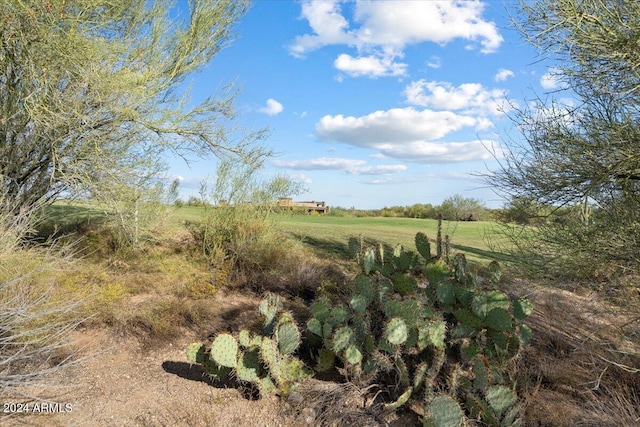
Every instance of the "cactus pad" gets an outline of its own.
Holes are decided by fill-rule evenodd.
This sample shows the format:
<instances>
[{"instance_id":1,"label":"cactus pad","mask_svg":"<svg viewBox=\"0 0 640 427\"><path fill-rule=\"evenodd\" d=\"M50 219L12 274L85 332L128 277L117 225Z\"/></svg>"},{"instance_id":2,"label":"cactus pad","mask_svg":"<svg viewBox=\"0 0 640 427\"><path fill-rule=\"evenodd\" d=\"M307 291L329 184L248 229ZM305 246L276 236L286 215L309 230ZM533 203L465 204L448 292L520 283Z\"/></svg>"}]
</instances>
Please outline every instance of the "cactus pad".
<instances>
[{"instance_id":1,"label":"cactus pad","mask_svg":"<svg viewBox=\"0 0 640 427\"><path fill-rule=\"evenodd\" d=\"M330 311L331 304L329 300L326 296L322 296L315 302L311 305L310 309L313 317L317 319L321 322L323 322L328 318Z\"/></svg>"},{"instance_id":2,"label":"cactus pad","mask_svg":"<svg viewBox=\"0 0 640 427\"><path fill-rule=\"evenodd\" d=\"M518 321L524 320L526 318L533 312L533 306L529 299L523 298L519 298L514 302L513 311L514 318Z\"/></svg>"},{"instance_id":3,"label":"cactus pad","mask_svg":"<svg viewBox=\"0 0 640 427\"><path fill-rule=\"evenodd\" d=\"M322 337L322 324L319 320L315 318L312 318L307 321L307 329L314 334L318 336Z\"/></svg>"},{"instance_id":4,"label":"cactus pad","mask_svg":"<svg viewBox=\"0 0 640 427\"><path fill-rule=\"evenodd\" d=\"M277 389L273 381L270 377L264 377L259 380L258 386L259 390L261 396L266 396L276 392Z\"/></svg>"},{"instance_id":5,"label":"cactus pad","mask_svg":"<svg viewBox=\"0 0 640 427\"><path fill-rule=\"evenodd\" d=\"M362 354L358 348L358 347L352 344L346 348L345 353L345 360L349 363L353 365L359 364L362 360Z\"/></svg>"},{"instance_id":6,"label":"cactus pad","mask_svg":"<svg viewBox=\"0 0 640 427\"><path fill-rule=\"evenodd\" d=\"M370 300L364 295L360 294L356 294L352 296L352 297L349 303L353 310L359 313L364 314L366 310L370 303Z\"/></svg>"},{"instance_id":7,"label":"cactus pad","mask_svg":"<svg viewBox=\"0 0 640 427\"><path fill-rule=\"evenodd\" d=\"M422 257L429 261L431 257L430 248L430 244L428 238L426 234L422 232L418 232L415 237L415 244L418 251Z\"/></svg>"},{"instance_id":8,"label":"cactus pad","mask_svg":"<svg viewBox=\"0 0 640 427\"><path fill-rule=\"evenodd\" d=\"M331 323L333 326L337 326L345 322L349 313L348 312L348 307L344 304L340 304L331 309L327 321Z\"/></svg>"},{"instance_id":9,"label":"cactus pad","mask_svg":"<svg viewBox=\"0 0 640 427\"><path fill-rule=\"evenodd\" d=\"M428 282L434 285L439 283L449 278L450 276L449 269L446 263L442 260L438 260L430 263L425 267L425 275Z\"/></svg>"},{"instance_id":10,"label":"cactus pad","mask_svg":"<svg viewBox=\"0 0 640 427\"><path fill-rule=\"evenodd\" d=\"M488 265L486 269L487 279L491 284L498 284L500 280L501 276L501 271L500 266L498 262L494 260Z\"/></svg>"},{"instance_id":11,"label":"cactus pad","mask_svg":"<svg viewBox=\"0 0 640 427\"><path fill-rule=\"evenodd\" d=\"M451 397L447 395L439 395L432 400L428 406L429 411L431 415L431 425L438 427L461 427L464 422L464 415L458 403ZM425 425L429 425L426 420Z\"/></svg>"},{"instance_id":12,"label":"cactus pad","mask_svg":"<svg viewBox=\"0 0 640 427\"><path fill-rule=\"evenodd\" d=\"M260 374L262 369L262 365L259 359L259 350L258 348L241 353L237 362L236 373L239 380L249 382L258 382L260 378Z\"/></svg>"},{"instance_id":13,"label":"cactus pad","mask_svg":"<svg viewBox=\"0 0 640 427\"><path fill-rule=\"evenodd\" d=\"M319 352L316 368L317 371L322 372L326 371L330 369L334 366L335 360L335 355L332 351L322 348Z\"/></svg>"},{"instance_id":14,"label":"cactus pad","mask_svg":"<svg viewBox=\"0 0 640 427\"><path fill-rule=\"evenodd\" d=\"M247 329L243 329L239 331L238 336L238 341L239 345L245 348L249 348L251 340L250 333Z\"/></svg>"},{"instance_id":15,"label":"cactus pad","mask_svg":"<svg viewBox=\"0 0 640 427\"><path fill-rule=\"evenodd\" d=\"M510 305L509 298L504 292L498 291L483 291L475 294L472 300L471 305L472 310L475 315L482 319L484 319L491 310L495 308L501 308L508 311Z\"/></svg>"},{"instance_id":16,"label":"cactus pad","mask_svg":"<svg viewBox=\"0 0 640 427\"><path fill-rule=\"evenodd\" d=\"M499 385L488 388L486 392L486 400L499 417L500 416L516 403L517 399L515 393L510 389L504 386Z\"/></svg>"},{"instance_id":17,"label":"cactus pad","mask_svg":"<svg viewBox=\"0 0 640 427\"><path fill-rule=\"evenodd\" d=\"M441 350L444 349L446 333L446 324L442 321L436 321L431 323L429 327L428 332L429 339L434 347Z\"/></svg>"},{"instance_id":18,"label":"cactus pad","mask_svg":"<svg viewBox=\"0 0 640 427\"><path fill-rule=\"evenodd\" d=\"M488 386L489 382L489 373L486 365L482 357L476 356L473 361L473 370L475 377L473 383L474 388L482 390L486 390Z\"/></svg>"},{"instance_id":19,"label":"cactus pad","mask_svg":"<svg viewBox=\"0 0 640 427\"><path fill-rule=\"evenodd\" d=\"M365 249L362 259L362 265L364 273L368 275L372 270L375 264L375 253L373 248L369 247Z\"/></svg>"},{"instance_id":20,"label":"cactus pad","mask_svg":"<svg viewBox=\"0 0 640 427\"><path fill-rule=\"evenodd\" d=\"M400 345L406 342L408 335L408 331L406 323L400 318L392 318L388 323L386 327L386 334L385 336L389 343L396 345Z\"/></svg>"},{"instance_id":21,"label":"cactus pad","mask_svg":"<svg viewBox=\"0 0 640 427\"><path fill-rule=\"evenodd\" d=\"M348 240L348 251L351 258L354 259L359 255L362 249L360 243L360 239L359 239L355 237L350 237Z\"/></svg>"},{"instance_id":22,"label":"cactus pad","mask_svg":"<svg viewBox=\"0 0 640 427\"><path fill-rule=\"evenodd\" d=\"M416 280L411 276L407 274L401 273L397 273L392 276L392 282L394 286L395 291L401 295L401 296L405 296L416 292Z\"/></svg>"},{"instance_id":23,"label":"cactus pad","mask_svg":"<svg viewBox=\"0 0 640 427\"><path fill-rule=\"evenodd\" d=\"M300 381L311 377L313 373L302 361L296 358L289 357L282 359L281 363L282 371L285 372L288 381Z\"/></svg>"},{"instance_id":24,"label":"cactus pad","mask_svg":"<svg viewBox=\"0 0 640 427\"><path fill-rule=\"evenodd\" d=\"M455 302L455 292L454 288L452 284L448 282L445 282L440 284L437 288L436 293L438 300L441 302L442 306L447 307L452 306Z\"/></svg>"},{"instance_id":25,"label":"cactus pad","mask_svg":"<svg viewBox=\"0 0 640 427\"><path fill-rule=\"evenodd\" d=\"M495 308L488 312L486 317L484 321L485 325L489 328L498 331L507 331L511 329L512 325L510 316L508 312L501 308Z\"/></svg>"},{"instance_id":26,"label":"cactus pad","mask_svg":"<svg viewBox=\"0 0 640 427\"><path fill-rule=\"evenodd\" d=\"M411 267L414 260L412 256L405 252L401 252L399 256L394 256L393 261L396 269L400 272L407 272Z\"/></svg>"},{"instance_id":27,"label":"cactus pad","mask_svg":"<svg viewBox=\"0 0 640 427\"><path fill-rule=\"evenodd\" d=\"M356 277L355 281L354 286L355 293L365 295L369 299L373 299L374 295L373 287L373 283L370 277L361 274Z\"/></svg>"},{"instance_id":28,"label":"cactus pad","mask_svg":"<svg viewBox=\"0 0 640 427\"><path fill-rule=\"evenodd\" d=\"M482 329L482 320L475 316L471 311L464 309L454 310L454 316L462 325L478 330Z\"/></svg>"},{"instance_id":29,"label":"cactus pad","mask_svg":"<svg viewBox=\"0 0 640 427\"><path fill-rule=\"evenodd\" d=\"M380 265L383 265L384 263L384 256L385 258L384 249L384 245L383 247L382 243L378 243L377 248L376 246L377 252L377 260Z\"/></svg>"},{"instance_id":30,"label":"cactus pad","mask_svg":"<svg viewBox=\"0 0 640 427\"><path fill-rule=\"evenodd\" d=\"M235 368L237 359L238 348L238 344L236 340L232 335L226 333L222 333L217 335L212 344L210 353L211 359L219 365L224 367Z\"/></svg>"},{"instance_id":31,"label":"cactus pad","mask_svg":"<svg viewBox=\"0 0 640 427\"><path fill-rule=\"evenodd\" d=\"M518 338L519 338L520 345L524 346L525 345L529 342L531 338L532 332L531 328L527 325L521 325L520 327L519 334Z\"/></svg>"},{"instance_id":32,"label":"cactus pad","mask_svg":"<svg viewBox=\"0 0 640 427\"><path fill-rule=\"evenodd\" d=\"M276 327L275 334L280 353L285 354L291 354L297 349L300 344L301 335L291 316L285 316L283 315Z\"/></svg>"},{"instance_id":33,"label":"cactus pad","mask_svg":"<svg viewBox=\"0 0 640 427\"><path fill-rule=\"evenodd\" d=\"M187 358L190 362L197 363L203 363L206 359L205 352L205 348L204 344L200 343L193 343L188 346L187 351Z\"/></svg>"},{"instance_id":34,"label":"cactus pad","mask_svg":"<svg viewBox=\"0 0 640 427\"><path fill-rule=\"evenodd\" d=\"M403 248L401 244L399 244L399 243L395 245L393 251L393 257L395 258L399 257L402 253L403 252Z\"/></svg>"},{"instance_id":35,"label":"cactus pad","mask_svg":"<svg viewBox=\"0 0 640 427\"><path fill-rule=\"evenodd\" d=\"M337 354L344 350L352 341L354 337L353 330L349 327L345 326L336 330L333 337L333 341L332 350Z\"/></svg>"},{"instance_id":36,"label":"cactus pad","mask_svg":"<svg viewBox=\"0 0 640 427\"><path fill-rule=\"evenodd\" d=\"M275 318L280 305L280 298L275 294L268 292L265 297L259 304L259 311L265 318L264 324L267 331L269 333L271 332L275 323Z\"/></svg>"}]
</instances>

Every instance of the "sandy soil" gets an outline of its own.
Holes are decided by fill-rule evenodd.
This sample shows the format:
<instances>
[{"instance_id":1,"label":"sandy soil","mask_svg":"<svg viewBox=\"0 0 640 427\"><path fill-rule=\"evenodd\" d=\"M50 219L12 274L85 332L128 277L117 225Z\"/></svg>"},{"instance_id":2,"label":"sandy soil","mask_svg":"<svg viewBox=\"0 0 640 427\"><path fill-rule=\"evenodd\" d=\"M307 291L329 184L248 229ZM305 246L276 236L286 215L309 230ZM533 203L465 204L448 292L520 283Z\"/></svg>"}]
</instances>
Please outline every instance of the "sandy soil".
<instances>
[{"instance_id":1,"label":"sandy soil","mask_svg":"<svg viewBox=\"0 0 640 427\"><path fill-rule=\"evenodd\" d=\"M178 342L170 343L164 347L151 350L142 348L134 338L117 338L107 331L94 330L78 332L77 343L84 348L83 354L92 354L81 364L71 369L68 374L69 389L55 400L62 407L71 408L71 412L46 413L4 420L8 425L65 426L274 426L291 426L296 424L289 406L276 398L256 400L248 392L235 389L236 385L212 381L200 368L187 362L184 349L196 337L186 337Z\"/></svg>"}]
</instances>

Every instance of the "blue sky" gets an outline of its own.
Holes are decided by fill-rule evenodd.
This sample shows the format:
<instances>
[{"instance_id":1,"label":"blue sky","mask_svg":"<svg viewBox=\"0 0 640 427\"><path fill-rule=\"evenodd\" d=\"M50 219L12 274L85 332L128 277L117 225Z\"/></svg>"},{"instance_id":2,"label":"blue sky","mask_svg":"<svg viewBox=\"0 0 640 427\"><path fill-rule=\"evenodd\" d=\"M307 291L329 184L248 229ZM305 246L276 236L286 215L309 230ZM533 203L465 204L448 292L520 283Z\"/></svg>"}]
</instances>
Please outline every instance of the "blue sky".
<instances>
[{"instance_id":1,"label":"blue sky","mask_svg":"<svg viewBox=\"0 0 640 427\"><path fill-rule=\"evenodd\" d=\"M325 201L330 205L365 209L419 203L438 204L453 194L482 199L489 207L500 207L504 202L473 173L496 169L503 142L519 136L507 116L511 105L521 106L555 88L552 71L510 26L507 3L500 1L401 1L318 1L257 0L235 28L236 39L213 60L206 69L192 77L195 98L213 93L231 80L241 89L236 99L237 125L254 129L268 127L271 133L265 143L279 155L269 160L264 174L284 173L304 184L309 191L296 199ZM197 195L199 184L206 176L215 177L215 162L200 160L188 166L181 160L172 160L169 175L181 178L181 196Z\"/></svg>"}]
</instances>

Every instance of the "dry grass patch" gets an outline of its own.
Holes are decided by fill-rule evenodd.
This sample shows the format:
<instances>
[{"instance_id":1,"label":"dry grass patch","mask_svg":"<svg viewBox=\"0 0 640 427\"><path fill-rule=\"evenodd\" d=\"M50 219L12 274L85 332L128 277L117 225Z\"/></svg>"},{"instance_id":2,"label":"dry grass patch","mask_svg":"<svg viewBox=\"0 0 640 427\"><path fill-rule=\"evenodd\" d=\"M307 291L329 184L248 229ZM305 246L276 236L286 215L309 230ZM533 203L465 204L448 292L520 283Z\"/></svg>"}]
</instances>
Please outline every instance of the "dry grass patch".
<instances>
[{"instance_id":1,"label":"dry grass patch","mask_svg":"<svg viewBox=\"0 0 640 427\"><path fill-rule=\"evenodd\" d=\"M534 329L531 345L526 348L517 366L519 384L527 401L526 424L537 426L609 426L636 425L640 420L640 323L624 311L604 300L596 292L586 296L564 290L538 286L526 281L515 281L511 290L518 295L527 294L534 304L534 313L527 322Z\"/></svg>"}]
</instances>

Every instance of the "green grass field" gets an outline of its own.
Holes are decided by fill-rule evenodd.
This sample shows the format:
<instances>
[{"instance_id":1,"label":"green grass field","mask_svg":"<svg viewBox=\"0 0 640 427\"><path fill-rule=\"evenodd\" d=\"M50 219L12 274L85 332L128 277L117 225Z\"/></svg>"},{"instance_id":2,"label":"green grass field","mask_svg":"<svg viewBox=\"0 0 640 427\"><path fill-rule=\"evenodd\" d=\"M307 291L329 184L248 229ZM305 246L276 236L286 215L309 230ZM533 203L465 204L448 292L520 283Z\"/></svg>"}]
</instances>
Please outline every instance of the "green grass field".
<instances>
[{"instance_id":1,"label":"green grass field","mask_svg":"<svg viewBox=\"0 0 640 427\"><path fill-rule=\"evenodd\" d=\"M414 237L417 232L423 231L434 243L437 235L437 221L425 219L374 217L338 217L318 215L293 215L275 214L270 216L275 228L289 234L322 254L346 256L348 238L362 235L365 241L371 243L380 242L392 248L398 243L410 250L415 250ZM450 234L452 251L463 251L471 261L485 263L494 260L503 261L507 259L506 254L490 251L491 243L488 239L494 224L490 222L454 222L444 221L443 226L443 234ZM200 207L185 206L174 210L170 223L176 226L186 221L198 221L206 210ZM431 251L435 253L435 244Z\"/></svg>"},{"instance_id":2,"label":"green grass field","mask_svg":"<svg viewBox=\"0 0 640 427\"><path fill-rule=\"evenodd\" d=\"M409 250L415 250L414 237L417 232L423 231L434 243L437 235L437 220L423 219L374 217L338 217L318 215L299 215L273 214L270 218L275 228L290 235L295 239L300 241L321 255L347 256L347 244L350 237L362 236L367 243L380 242L391 248L399 243ZM463 251L472 262L486 263L492 260L504 261L508 259L506 254L492 251L495 241L491 236L494 222L455 222L443 221L443 234L451 237L451 251ZM99 221L104 213L82 204L60 202L46 209L48 219L62 229L82 221L88 222ZM206 213L206 208L193 206L185 206L172 209L164 228L165 233L174 233L184 230L184 222L199 222ZM431 249L435 254L435 243Z\"/></svg>"},{"instance_id":3,"label":"green grass field","mask_svg":"<svg viewBox=\"0 0 640 427\"><path fill-rule=\"evenodd\" d=\"M350 237L362 236L366 242L373 243L380 242L388 246L392 247L399 243L409 250L415 250L414 237L417 232L423 231L434 243L437 235L437 221L424 219L370 217L361 218L318 216L287 216L273 218L278 229L289 233L296 238L321 250L341 254L347 254L347 242ZM493 252L489 249L490 243L486 240L492 224L488 222L452 222L444 221L443 226L443 235L448 234L451 238L451 250L456 251L463 251L473 262L488 262L494 259L502 260L506 257L502 254ZM435 245L432 245L432 252L435 252Z\"/></svg>"}]
</instances>

